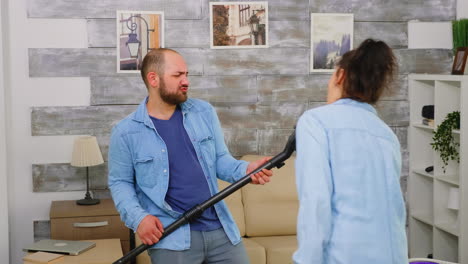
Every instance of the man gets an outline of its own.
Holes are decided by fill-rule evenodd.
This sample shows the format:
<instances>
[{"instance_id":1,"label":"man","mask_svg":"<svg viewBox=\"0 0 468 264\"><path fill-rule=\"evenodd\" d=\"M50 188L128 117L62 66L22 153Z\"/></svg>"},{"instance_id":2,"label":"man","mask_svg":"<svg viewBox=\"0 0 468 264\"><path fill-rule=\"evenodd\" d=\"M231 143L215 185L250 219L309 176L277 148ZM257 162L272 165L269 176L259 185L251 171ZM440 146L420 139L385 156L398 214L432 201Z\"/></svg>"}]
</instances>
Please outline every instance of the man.
<instances>
[{"instance_id":1,"label":"man","mask_svg":"<svg viewBox=\"0 0 468 264\"><path fill-rule=\"evenodd\" d=\"M171 49L157 49L149 52L143 60L141 73L148 90L148 97L141 103L136 111L120 122L113 128L109 148L109 185L114 201L122 219L128 227L134 230L144 244L156 244L148 251L153 263L190 264L213 263L249 263L236 225L224 202L219 203L205 211L198 219L178 229L159 242L164 226L168 225L181 216L183 212L206 200L218 191L217 178L233 183L268 160L267 158L251 163L234 159L227 150L218 118L214 109L209 103L195 99L188 99L187 93L189 85L187 65L181 55ZM264 170L252 176L252 183L265 184L273 173L269 170Z\"/></svg>"}]
</instances>

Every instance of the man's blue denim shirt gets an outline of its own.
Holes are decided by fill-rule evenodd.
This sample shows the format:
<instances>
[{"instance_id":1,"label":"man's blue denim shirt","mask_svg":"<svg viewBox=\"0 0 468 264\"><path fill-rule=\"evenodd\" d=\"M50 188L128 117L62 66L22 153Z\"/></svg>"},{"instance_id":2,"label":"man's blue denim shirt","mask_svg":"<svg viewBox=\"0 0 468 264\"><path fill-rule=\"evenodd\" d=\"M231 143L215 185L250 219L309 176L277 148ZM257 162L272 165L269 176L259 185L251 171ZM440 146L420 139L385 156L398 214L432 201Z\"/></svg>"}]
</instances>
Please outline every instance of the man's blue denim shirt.
<instances>
[{"instance_id":1,"label":"man's blue denim shirt","mask_svg":"<svg viewBox=\"0 0 468 264\"><path fill-rule=\"evenodd\" d=\"M176 212L164 201L168 187L170 172L166 145L157 132L149 116L146 105L147 97L138 107L136 111L118 123L112 130L109 148L108 162L109 166L109 186L113 199L122 219L128 227L135 231L144 217L150 214L159 218L165 228L179 217L181 213ZM196 99L189 99L181 105L184 126L192 142L205 175L212 195L218 192L217 178L231 183L245 176L248 163L234 159L226 147L220 123L214 108L209 103ZM188 224L181 227L155 245L154 248L163 248L173 250L184 250L190 248L190 228ZM214 206L220 221L228 237L233 244L238 244L241 240L239 231L225 203L221 201Z\"/></svg>"}]
</instances>

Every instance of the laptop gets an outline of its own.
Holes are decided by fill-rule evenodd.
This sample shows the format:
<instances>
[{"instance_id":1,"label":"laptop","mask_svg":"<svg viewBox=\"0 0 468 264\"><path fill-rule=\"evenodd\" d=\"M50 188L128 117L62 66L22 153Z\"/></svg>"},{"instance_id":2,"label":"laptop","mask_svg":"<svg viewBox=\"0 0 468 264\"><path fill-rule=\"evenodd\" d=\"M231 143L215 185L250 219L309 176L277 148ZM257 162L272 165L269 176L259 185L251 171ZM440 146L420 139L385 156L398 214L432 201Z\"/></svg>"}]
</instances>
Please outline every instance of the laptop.
<instances>
[{"instance_id":1,"label":"laptop","mask_svg":"<svg viewBox=\"0 0 468 264\"><path fill-rule=\"evenodd\" d=\"M78 255L85 251L90 249L96 246L95 242L83 241L61 240L44 239L37 242L27 247L23 248L23 251L32 252L36 252L38 251L65 254L72 255Z\"/></svg>"}]
</instances>

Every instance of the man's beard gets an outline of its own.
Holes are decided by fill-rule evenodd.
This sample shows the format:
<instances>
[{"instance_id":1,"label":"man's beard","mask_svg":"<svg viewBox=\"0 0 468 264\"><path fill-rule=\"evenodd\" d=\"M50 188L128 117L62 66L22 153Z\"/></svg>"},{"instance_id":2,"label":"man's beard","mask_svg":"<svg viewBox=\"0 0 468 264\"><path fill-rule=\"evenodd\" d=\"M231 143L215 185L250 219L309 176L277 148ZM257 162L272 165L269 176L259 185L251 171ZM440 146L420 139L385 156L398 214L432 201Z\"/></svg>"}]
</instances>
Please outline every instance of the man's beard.
<instances>
[{"instance_id":1,"label":"man's beard","mask_svg":"<svg viewBox=\"0 0 468 264\"><path fill-rule=\"evenodd\" d=\"M164 102L168 104L177 105L184 102L188 99L187 93L178 94L178 92L174 93L171 93L167 91L167 88L163 80L161 78L160 83L159 94L161 98Z\"/></svg>"}]
</instances>

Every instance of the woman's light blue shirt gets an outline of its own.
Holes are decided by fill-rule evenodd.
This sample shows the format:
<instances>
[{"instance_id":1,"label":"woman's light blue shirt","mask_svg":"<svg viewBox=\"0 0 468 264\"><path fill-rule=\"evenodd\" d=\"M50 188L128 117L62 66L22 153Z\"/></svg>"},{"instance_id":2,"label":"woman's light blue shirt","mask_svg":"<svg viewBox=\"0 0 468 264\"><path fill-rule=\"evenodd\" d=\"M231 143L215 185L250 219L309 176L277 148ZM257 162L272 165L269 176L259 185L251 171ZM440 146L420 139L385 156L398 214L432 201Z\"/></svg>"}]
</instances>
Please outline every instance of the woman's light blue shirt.
<instances>
[{"instance_id":1,"label":"woman's light blue shirt","mask_svg":"<svg viewBox=\"0 0 468 264\"><path fill-rule=\"evenodd\" d=\"M405 205L400 187L401 157L399 142L392 130L378 117L376 111L371 105L348 99L341 99L334 103L307 111L299 119L297 127L297 143L296 180L300 204L297 229L298 241L298 248L293 257L295 263L304 264L399 264L408 263L405 227L406 212Z\"/></svg>"}]
</instances>

